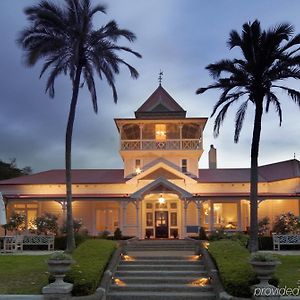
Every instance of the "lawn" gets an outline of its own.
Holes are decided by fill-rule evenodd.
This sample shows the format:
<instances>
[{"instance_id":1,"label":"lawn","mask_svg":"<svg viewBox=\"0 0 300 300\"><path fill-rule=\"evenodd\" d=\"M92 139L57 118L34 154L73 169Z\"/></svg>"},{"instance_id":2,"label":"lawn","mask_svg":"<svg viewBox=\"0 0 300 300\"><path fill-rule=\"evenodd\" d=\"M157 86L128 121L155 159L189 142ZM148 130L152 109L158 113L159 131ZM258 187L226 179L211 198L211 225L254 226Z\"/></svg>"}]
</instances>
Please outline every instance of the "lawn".
<instances>
[{"instance_id":1,"label":"lawn","mask_svg":"<svg viewBox=\"0 0 300 300\"><path fill-rule=\"evenodd\" d=\"M17 255L0 255L0 294L41 294L42 287L48 284L49 275L46 262L50 255L37 256ZM75 262L71 270L66 277L67 281L74 283L73 295L85 295L94 293L99 284L104 270L110 258L116 247L116 242L107 240L88 240L79 245L72 255Z\"/></svg>"},{"instance_id":2,"label":"lawn","mask_svg":"<svg viewBox=\"0 0 300 300\"><path fill-rule=\"evenodd\" d=\"M288 256L278 255L279 258L282 264L278 266L275 274L278 279L279 277L279 286L282 287L286 286L289 287L298 287L300 284L300 255L294 256Z\"/></svg>"},{"instance_id":3,"label":"lawn","mask_svg":"<svg viewBox=\"0 0 300 300\"><path fill-rule=\"evenodd\" d=\"M46 261L49 257L48 255L34 256L30 256L0 255L0 294L40 294L43 286L47 285L48 281L48 277Z\"/></svg>"}]
</instances>

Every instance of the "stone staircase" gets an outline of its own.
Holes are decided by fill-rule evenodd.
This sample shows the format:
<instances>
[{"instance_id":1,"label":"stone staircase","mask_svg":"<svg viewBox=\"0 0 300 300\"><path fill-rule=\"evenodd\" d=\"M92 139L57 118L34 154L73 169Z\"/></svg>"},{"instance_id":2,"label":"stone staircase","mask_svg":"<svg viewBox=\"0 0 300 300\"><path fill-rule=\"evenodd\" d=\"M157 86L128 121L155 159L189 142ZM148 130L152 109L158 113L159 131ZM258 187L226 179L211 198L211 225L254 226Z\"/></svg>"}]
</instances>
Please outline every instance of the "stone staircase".
<instances>
[{"instance_id":1,"label":"stone staircase","mask_svg":"<svg viewBox=\"0 0 300 300\"><path fill-rule=\"evenodd\" d=\"M211 300L216 299L215 294L211 285L201 257L194 254L195 248L193 243L183 240L155 240L151 241L138 241L127 246L127 255L124 255L120 262L114 275L106 297L107 300L189 300L196 299Z\"/></svg>"}]
</instances>

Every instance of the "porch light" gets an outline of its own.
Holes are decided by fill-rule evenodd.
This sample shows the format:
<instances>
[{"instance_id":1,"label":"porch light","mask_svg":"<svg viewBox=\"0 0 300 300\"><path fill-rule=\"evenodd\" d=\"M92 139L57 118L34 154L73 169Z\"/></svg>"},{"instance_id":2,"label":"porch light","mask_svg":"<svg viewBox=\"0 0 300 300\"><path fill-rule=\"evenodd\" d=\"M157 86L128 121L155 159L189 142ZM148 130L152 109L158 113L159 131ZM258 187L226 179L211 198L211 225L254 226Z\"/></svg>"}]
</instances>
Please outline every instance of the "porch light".
<instances>
[{"instance_id":1,"label":"porch light","mask_svg":"<svg viewBox=\"0 0 300 300\"><path fill-rule=\"evenodd\" d=\"M141 170L138 166L135 171L137 175L141 173Z\"/></svg>"},{"instance_id":2,"label":"porch light","mask_svg":"<svg viewBox=\"0 0 300 300\"><path fill-rule=\"evenodd\" d=\"M162 195L161 193L160 196L158 200L159 204L164 204L165 203L165 199Z\"/></svg>"}]
</instances>

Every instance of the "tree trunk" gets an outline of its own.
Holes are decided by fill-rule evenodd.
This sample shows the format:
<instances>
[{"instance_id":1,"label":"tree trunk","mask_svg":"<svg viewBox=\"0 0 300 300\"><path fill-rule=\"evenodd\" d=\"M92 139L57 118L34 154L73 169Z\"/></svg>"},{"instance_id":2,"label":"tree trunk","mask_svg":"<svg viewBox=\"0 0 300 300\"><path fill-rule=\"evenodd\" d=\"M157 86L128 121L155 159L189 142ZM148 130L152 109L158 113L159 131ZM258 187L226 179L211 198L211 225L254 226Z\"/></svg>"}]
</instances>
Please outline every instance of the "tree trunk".
<instances>
[{"instance_id":1,"label":"tree trunk","mask_svg":"<svg viewBox=\"0 0 300 300\"><path fill-rule=\"evenodd\" d=\"M75 116L76 108L78 97L81 73L82 67L77 67L75 78L73 81L73 88L69 114L66 133L65 148L65 158L66 180L66 193L67 215L67 220L66 224L67 234L67 242L66 251L70 253L75 249L75 241L73 224L72 203L72 187L71 164L71 157L72 141L73 127Z\"/></svg>"},{"instance_id":2,"label":"tree trunk","mask_svg":"<svg viewBox=\"0 0 300 300\"><path fill-rule=\"evenodd\" d=\"M259 146L261 130L261 122L263 110L263 97L260 101L256 102L255 117L253 132L251 151L251 166L250 189L250 235L249 248L250 252L258 251L258 160Z\"/></svg>"}]
</instances>

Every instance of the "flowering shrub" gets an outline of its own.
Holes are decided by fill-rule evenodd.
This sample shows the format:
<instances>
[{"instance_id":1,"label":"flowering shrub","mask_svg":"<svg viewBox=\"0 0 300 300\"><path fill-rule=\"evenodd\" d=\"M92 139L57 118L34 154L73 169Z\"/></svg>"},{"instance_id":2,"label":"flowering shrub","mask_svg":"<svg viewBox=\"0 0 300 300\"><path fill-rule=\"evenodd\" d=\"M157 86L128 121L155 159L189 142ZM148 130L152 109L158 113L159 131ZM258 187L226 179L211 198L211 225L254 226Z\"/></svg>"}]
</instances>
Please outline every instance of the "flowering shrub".
<instances>
[{"instance_id":1,"label":"flowering shrub","mask_svg":"<svg viewBox=\"0 0 300 300\"><path fill-rule=\"evenodd\" d=\"M83 222L82 219L73 219L73 228L75 233L78 233L82 227L83 226ZM65 222L64 220L63 225L60 230L62 234L66 234L67 233L66 220Z\"/></svg>"},{"instance_id":2,"label":"flowering shrub","mask_svg":"<svg viewBox=\"0 0 300 300\"><path fill-rule=\"evenodd\" d=\"M7 224L1 226L6 230L11 231L15 231L16 233L20 231L25 230L25 215L20 213L14 212L13 211L7 223Z\"/></svg>"},{"instance_id":3,"label":"flowering shrub","mask_svg":"<svg viewBox=\"0 0 300 300\"><path fill-rule=\"evenodd\" d=\"M300 233L300 221L299 217L295 216L293 213L289 212L278 216L277 216L273 227L273 231L278 234L289 234Z\"/></svg>"},{"instance_id":4,"label":"flowering shrub","mask_svg":"<svg viewBox=\"0 0 300 300\"><path fill-rule=\"evenodd\" d=\"M261 236L263 236L267 234L270 229L270 221L269 217L265 217L261 219L260 219L258 223L258 234Z\"/></svg>"},{"instance_id":5,"label":"flowering shrub","mask_svg":"<svg viewBox=\"0 0 300 300\"><path fill-rule=\"evenodd\" d=\"M32 222L34 227L36 228L37 234L46 234L44 235L53 234L57 234L58 229L58 225L57 223L58 217L54 214L48 213L46 213L42 216L38 217L37 216L33 222Z\"/></svg>"}]
</instances>

